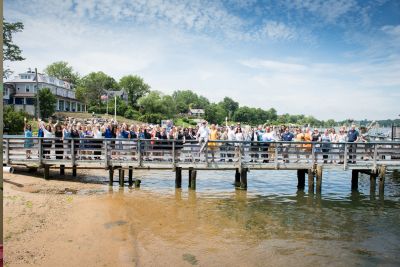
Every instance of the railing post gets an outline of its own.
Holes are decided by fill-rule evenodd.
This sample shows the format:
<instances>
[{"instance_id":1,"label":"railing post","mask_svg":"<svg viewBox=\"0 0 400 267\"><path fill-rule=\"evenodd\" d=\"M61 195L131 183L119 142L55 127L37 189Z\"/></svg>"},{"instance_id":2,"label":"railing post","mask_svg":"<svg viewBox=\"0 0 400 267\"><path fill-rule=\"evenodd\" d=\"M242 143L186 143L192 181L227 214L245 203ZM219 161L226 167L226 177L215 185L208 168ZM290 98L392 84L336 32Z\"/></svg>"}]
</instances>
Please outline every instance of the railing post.
<instances>
[{"instance_id":1,"label":"railing post","mask_svg":"<svg viewBox=\"0 0 400 267\"><path fill-rule=\"evenodd\" d=\"M43 165L42 164L43 158L43 142L42 138L39 138L38 142L38 146L39 162L39 166Z\"/></svg>"},{"instance_id":2,"label":"railing post","mask_svg":"<svg viewBox=\"0 0 400 267\"><path fill-rule=\"evenodd\" d=\"M139 137L137 144L138 154L138 158L139 166L142 166L142 162L143 158L142 160L141 144L141 140Z\"/></svg>"},{"instance_id":3,"label":"railing post","mask_svg":"<svg viewBox=\"0 0 400 267\"><path fill-rule=\"evenodd\" d=\"M347 170L347 161L348 163L347 154L347 143L345 143L344 146L344 160L343 164L344 170Z\"/></svg>"},{"instance_id":4,"label":"railing post","mask_svg":"<svg viewBox=\"0 0 400 267\"><path fill-rule=\"evenodd\" d=\"M6 143L6 152L5 150L6 154L6 164L8 165L10 163L9 152L9 139L7 139L9 138L5 139Z\"/></svg>"},{"instance_id":5,"label":"railing post","mask_svg":"<svg viewBox=\"0 0 400 267\"><path fill-rule=\"evenodd\" d=\"M105 140L103 141L104 149L104 165L106 169L108 166L108 144L107 140Z\"/></svg>"},{"instance_id":6,"label":"railing post","mask_svg":"<svg viewBox=\"0 0 400 267\"><path fill-rule=\"evenodd\" d=\"M205 146L205 160L207 167L209 163L208 162L208 141L207 139Z\"/></svg>"},{"instance_id":7,"label":"railing post","mask_svg":"<svg viewBox=\"0 0 400 267\"><path fill-rule=\"evenodd\" d=\"M176 155L175 156L176 149L175 147L176 143L175 145L176 140L175 139L171 140L173 141L172 146L172 160L173 166L175 169L176 161L175 159Z\"/></svg>"},{"instance_id":8,"label":"railing post","mask_svg":"<svg viewBox=\"0 0 400 267\"><path fill-rule=\"evenodd\" d=\"M74 139L69 139L71 142L71 162L72 166L75 166L75 143Z\"/></svg>"},{"instance_id":9,"label":"railing post","mask_svg":"<svg viewBox=\"0 0 400 267\"><path fill-rule=\"evenodd\" d=\"M275 160L274 158L275 162L275 169L278 169L278 144L281 144L279 143L274 142L275 146Z\"/></svg>"},{"instance_id":10,"label":"railing post","mask_svg":"<svg viewBox=\"0 0 400 267\"><path fill-rule=\"evenodd\" d=\"M312 163L315 164L316 163L315 150L315 146L314 148L315 144L313 143L311 143L312 158Z\"/></svg>"}]
</instances>

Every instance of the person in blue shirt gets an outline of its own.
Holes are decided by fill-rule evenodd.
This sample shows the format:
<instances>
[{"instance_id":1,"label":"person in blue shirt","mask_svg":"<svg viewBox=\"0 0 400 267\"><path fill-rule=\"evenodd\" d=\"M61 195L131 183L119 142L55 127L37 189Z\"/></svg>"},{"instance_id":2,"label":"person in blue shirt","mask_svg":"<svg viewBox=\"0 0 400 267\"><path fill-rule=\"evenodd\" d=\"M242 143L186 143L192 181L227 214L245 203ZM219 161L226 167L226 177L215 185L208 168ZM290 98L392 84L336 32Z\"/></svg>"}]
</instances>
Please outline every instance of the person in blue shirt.
<instances>
[{"instance_id":1,"label":"person in blue shirt","mask_svg":"<svg viewBox=\"0 0 400 267\"><path fill-rule=\"evenodd\" d=\"M294 134L291 132L290 132L288 127L286 127L284 131L284 133L282 133L282 141L286 141L288 142L293 140L294 138ZM283 154L284 162L288 163L289 161L289 156L288 152L289 150L290 144L283 144Z\"/></svg>"},{"instance_id":2,"label":"person in blue shirt","mask_svg":"<svg viewBox=\"0 0 400 267\"><path fill-rule=\"evenodd\" d=\"M357 142L359 139L360 138L359 133L355 128L356 128L354 124L353 124L348 132L347 136L348 142ZM355 158L356 160L356 155L351 155L356 153L356 145L354 144L350 145L349 146L349 163L356 163Z\"/></svg>"},{"instance_id":3,"label":"person in blue shirt","mask_svg":"<svg viewBox=\"0 0 400 267\"><path fill-rule=\"evenodd\" d=\"M31 159L31 147L33 147L33 140L31 139L32 137L32 130L31 125L26 123L27 119L25 118L24 118L24 136L28 139L25 139L24 144L24 148L26 148L26 157L27 159Z\"/></svg>"}]
</instances>

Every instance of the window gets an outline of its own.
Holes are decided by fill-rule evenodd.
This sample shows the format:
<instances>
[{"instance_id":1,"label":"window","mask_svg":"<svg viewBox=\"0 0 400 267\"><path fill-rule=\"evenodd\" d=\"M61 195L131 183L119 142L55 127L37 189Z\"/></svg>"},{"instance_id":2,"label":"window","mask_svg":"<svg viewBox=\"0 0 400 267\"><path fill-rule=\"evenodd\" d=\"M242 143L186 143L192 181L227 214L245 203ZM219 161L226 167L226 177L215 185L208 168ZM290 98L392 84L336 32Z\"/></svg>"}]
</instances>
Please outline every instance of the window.
<instances>
[{"instance_id":1,"label":"window","mask_svg":"<svg viewBox=\"0 0 400 267\"><path fill-rule=\"evenodd\" d=\"M35 99L33 98L26 98L26 104L29 105L34 105L35 101Z\"/></svg>"},{"instance_id":2,"label":"window","mask_svg":"<svg viewBox=\"0 0 400 267\"><path fill-rule=\"evenodd\" d=\"M24 103L24 98L15 98L15 104L18 105L23 105Z\"/></svg>"},{"instance_id":3,"label":"window","mask_svg":"<svg viewBox=\"0 0 400 267\"><path fill-rule=\"evenodd\" d=\"M30 85L26 85L25 88L26 93L29 93L30 91L31 86Z\"/></svg>"}]
</instances>

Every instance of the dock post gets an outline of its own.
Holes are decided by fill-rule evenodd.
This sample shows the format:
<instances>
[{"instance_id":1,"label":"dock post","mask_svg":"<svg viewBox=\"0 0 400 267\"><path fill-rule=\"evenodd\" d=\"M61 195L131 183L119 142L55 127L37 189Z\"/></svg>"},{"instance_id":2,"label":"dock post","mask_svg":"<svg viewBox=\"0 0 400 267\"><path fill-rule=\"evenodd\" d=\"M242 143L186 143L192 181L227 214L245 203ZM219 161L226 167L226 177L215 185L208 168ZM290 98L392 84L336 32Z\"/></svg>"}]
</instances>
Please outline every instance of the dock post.
<instances>
[{"instance_id":1,"label":"dock post","mask_svg":"<svg viewBox=\"0 0 400 267\"><path fill-rule=\"evenodd\" d=\"M175 188L181 188L182 180L182 167L176 167L175 170Z\"/></svg>"},{"instance_id":2,"label":"dock post","mask_svg":"<svg viewBox=\"0 0 400 267\"><path fill-rule=\"evenodd\" d=\"M134 167L130 166L128 172L128 182L129 186L132 186L133 184L133 168Z\"/></svg>"},{"instance_id":3,"label":"dock post","mask_svg":"<svg viewBox=\"0 0 400 267\"><path fill-rule=\"evenodd\" d=\"M191 177L191 187L189 187L193 190L196 190L196 182L197 174L197 170L192 170Z\"/></svg>"},{"instance_id":4,"label":"dock post","mask_svg":"<svg viewBox=\"0 0 400 267\"><path fill-rule=\"evenodd\" d=\"M124 185L124 173L125 173L123 169L121 167L119 170L119 183L120 187L123 187Z\"/></svg>"},{"instance_id":5,"label":"dock post","mask_svg":"<svg viewBox=\"0 0 400 267\"><path fill-rule=\"evenodd\" d=\"M373 172L372 170L370 173L370 195L375 195L376 187L376 177L377 171Z\"/></svg>"},{"instance_id":6,"label":"dock post","mask_svg":"<svg viewBox=\"0 0 400 267\"><path fill-rule=\"evenodd\" d=\"M310 193L314 193L314 171L312 169L308 169L308 192Z\"/></svg>"},{"instance_id":7,"label":"dock post","mask_svg":"<svg viewBox=\"0 0 400 267\"><path fill-rule=\"evenodd\" d=\"M193 170L193 167L189 167L188 174L188 188L191 188L191 178Z\"/></svg>"},{"instance_id":8,"label":"dock post","mask_svg":"<svg viewBox=\"0 0 400 267\"><path fill-rule=\"evenodd\" d=\"M110 166L109 169L109 185L112 186L113 184L114 171L113 167Z\"/></svg>"},{"instance_id":9,"label":"dock post","mask_svg":"<svg viewBox=\"0 0 400 267\"><path fill-rule=\"evenodd\" d=\"M73 166L72 171L72 176L75 177L77 176L77 170L76 166Z\"/></svg>"},{"instance_id":10,"label":"dock post","mask_svg":"<svg viewBox=\"0 0 400 267\"><path fill-rule=\"evenodd\" d=\"M386 173L386 166L382 165L384 166L380 166L379 171L379 194L382 195L384 194L385 175Z\"/></svg>"},{"instance_id":11,"label":"dock post","mask_svg":"<svg viewBox=\"0 0 400 267\"><path fill-rule=\"evenodd\" d=\"M44 179L48 180L50 175L49 174L50 165L44 165Z\"/></svg>"},{"instance_id":12,"label":"dock post","mask_svg":"<svg viewBox=\"0 0 400 267\"><path fill-rule=\"evenodd\" d=\"M305 186L305 170L303 169L298 169L297 172L298 183L297 188L300 190L304 190Z\"/></svg>"},{"instance_id":13,"label":"dock post","mask_svg":"<svg viewBox=\"0 0 400 267\"><path fill-rule=\"evenodd\" d=\"M135 179L135 188L140 188L141 180L139 179Z\"/></svg>"},{"instance_id":14,"label":"dock post","mask_svg":"<svg viewBox=\"0 0 400 267\"><path fill-rule=\"evenodd\" d=\"M248 168L242 168L240 175L240 189L245 190L247 190L247 176Z\"/></svg>"},{"instance_id":15,"label":"dock post","mask_svg":"<svg viewBox=\"0 0 400 267\"><path fill-rule=\"evenodd\" d=\"M352 170L352 174L351 187L352 190L358 190L358 185L359 171L357 170Z\"/></svg>"},{"instance_id":16,"label":"dock post","mask_svg":"<svg viewBox=\"0 0 400 267\"><path fill-rule=\"evenodd\" d=\"M322 183L323 169L321 165L319 165L317 166L316 175L316 191L317 193L321 193Z\"/></svg>"},{"instance_id":17,"label":"dock post","mask_svg":"<svg viewBox=\"0 0 400 267\"><path fill-rule=\"evenodd\" d=\"M240 173L238 168L236 168L235 173L235 179L234 186L236 187L240 187Z\"/></svg>"},{"instance_id":18,"label":"dock post","mask_svg":"<svg viewBox=\"0 0 400 267\"><path fill-rule=\"evenodd\" d=\"M60 165L60 175L63 175L64 177L65 173L65 165Z\"/></svg>"}]
</instances>

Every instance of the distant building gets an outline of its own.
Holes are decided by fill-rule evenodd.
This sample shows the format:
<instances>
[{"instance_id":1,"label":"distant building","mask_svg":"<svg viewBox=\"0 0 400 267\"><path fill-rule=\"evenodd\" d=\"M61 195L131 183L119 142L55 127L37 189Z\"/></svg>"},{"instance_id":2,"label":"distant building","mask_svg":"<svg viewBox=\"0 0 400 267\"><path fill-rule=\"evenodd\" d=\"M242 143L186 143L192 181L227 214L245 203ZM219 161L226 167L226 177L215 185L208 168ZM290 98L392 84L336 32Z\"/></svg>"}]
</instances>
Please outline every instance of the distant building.
<instances>
[{"instance_id":1,"label":"distant building","mask_svg":"<svg viewBox=\"0 0 400 267\"><path fill-rule=\"evenodd\" d=\"M13 105L16 110L24 110L31 115L35 115L35 95L37 90L36 85L36 76L34 71L28 70L27 72L21 73L12 80L5 82L4 89L8 89L3 91L4 103L5 104ZM38 84L39 90L43 88L49 88L51 92L55 95L57 100L56 105L56 111L64 111L81 112L86 110L86 106L76 99L74 90L71 83L43 74L38 73Z\"/></svg>"},{"instance_id":2,"label":"distant building","mask_svg":"<svg viewBox=\"0 0 400 267\"><path fill-rule=\"evenodd\" d=\"M111 91L107 91L108 99L114 98L115 96L119 97L127 103L128 103L128 93L123 89L119 90Z\"/></svg>"},{"instance_id":3,"label":"distant building","mask_svg":"<svg viewBox=\"0 0 400 267\"><path fill-rule=\"evenodd\" d=\"M190 109L188 115L191 116L199 117L203 117L205 113L204 109Z\"/></svg>"}]
</instances>

